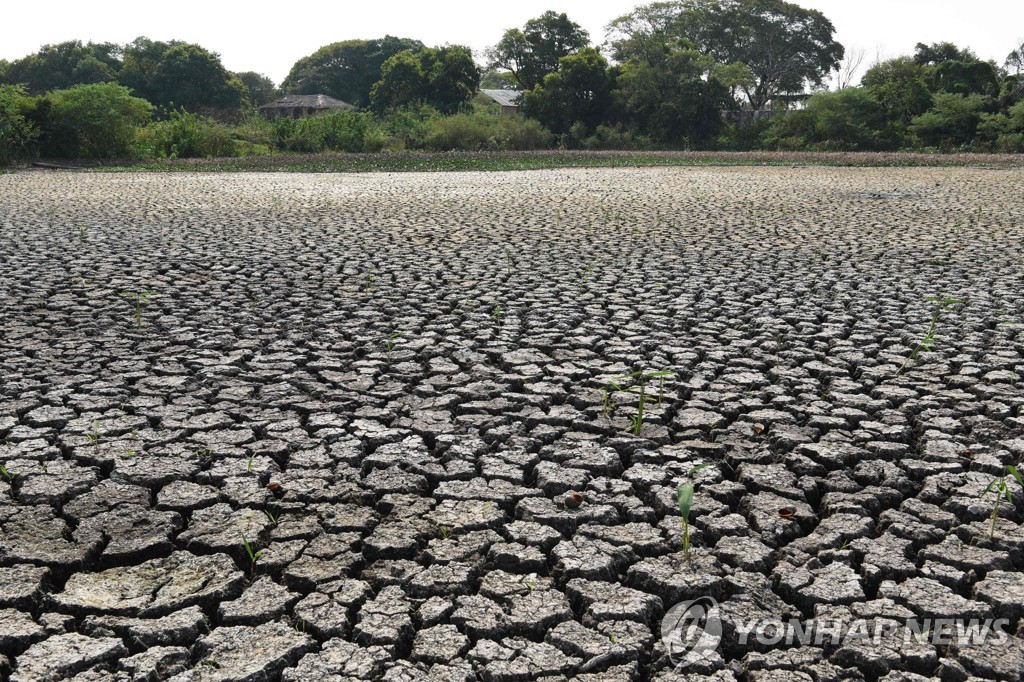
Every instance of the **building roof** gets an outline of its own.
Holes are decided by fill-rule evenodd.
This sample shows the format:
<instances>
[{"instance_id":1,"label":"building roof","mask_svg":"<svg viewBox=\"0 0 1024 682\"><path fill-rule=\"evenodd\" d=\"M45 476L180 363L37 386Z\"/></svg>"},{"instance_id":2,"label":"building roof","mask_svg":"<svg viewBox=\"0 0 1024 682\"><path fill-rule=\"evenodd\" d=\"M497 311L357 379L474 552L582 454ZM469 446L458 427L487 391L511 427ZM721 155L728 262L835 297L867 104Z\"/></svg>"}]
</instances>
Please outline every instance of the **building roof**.
<instances>
[{"instance_id":1,"label":"building roof","mask_svg":"<svg viewBox=\"0 0 1024 682\"><path fill-rule=\"evenodd\" d=\"M502 89L482 89L480 92L488 96L500 105L504 107L513 107L518 106L517 102L518 98L522 95L521 91Z\"/></svg>"},{"instance_id":2,"label":"building roof","mask_svg":"<svg viewBox=\"0 0 1024 682\"><path fill-rule=\"evenodd\" d=\"M355 106L346 102L321 94L313 95L286 95L260 107L262 109L291 108L334 109L355 109Z\"/></svg>"}]
</instances>

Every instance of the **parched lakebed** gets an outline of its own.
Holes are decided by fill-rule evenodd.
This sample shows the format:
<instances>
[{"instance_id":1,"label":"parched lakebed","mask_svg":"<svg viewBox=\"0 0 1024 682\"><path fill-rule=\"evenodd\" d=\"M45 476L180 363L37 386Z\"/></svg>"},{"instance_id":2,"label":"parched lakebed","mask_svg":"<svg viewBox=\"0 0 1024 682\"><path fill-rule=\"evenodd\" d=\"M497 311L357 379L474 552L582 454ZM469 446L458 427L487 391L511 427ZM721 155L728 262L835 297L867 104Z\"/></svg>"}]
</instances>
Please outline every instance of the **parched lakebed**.
<instances>
[{"instance_id":1,"label":"parched lakebed","mask_svg":"<svg viewBox=\"0 0 1024 682\"><path fill-rule=\"evenodd\" d=\"M1011 169L901 169L723 167L353 175L22 172L0 176L0 676L28 680L604 680L1018 680L1024 678L1024 491L1014 474L1024 457L1024 171ZM993 625L989 637L955 636L967 622ZM684 533L679 484L695 490Z\"/></svg>"}]
</instances>

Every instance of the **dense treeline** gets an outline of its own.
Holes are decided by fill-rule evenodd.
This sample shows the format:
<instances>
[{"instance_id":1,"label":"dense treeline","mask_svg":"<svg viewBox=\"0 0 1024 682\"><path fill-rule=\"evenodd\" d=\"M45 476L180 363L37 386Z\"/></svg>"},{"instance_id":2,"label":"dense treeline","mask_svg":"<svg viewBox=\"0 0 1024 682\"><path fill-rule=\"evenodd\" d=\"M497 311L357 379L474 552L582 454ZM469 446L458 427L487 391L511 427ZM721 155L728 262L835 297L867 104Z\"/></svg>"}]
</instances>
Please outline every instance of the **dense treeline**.
<instances>
[{"instance_id":1,"label":"dense treeline","mask_svg":"<svg viewBox=\"0 0 1024 682\"><path fill-rule=\"evenodd\" d=\"M950 43L918 44L914 53L872 64L857 87L849 85L854 62L834 39L835 28L823 14L782 0L673 0L641 6L608 24L608 41L600 47L567 15L548 12L504 33L488 52L483 70L467 47L452 45L429 47L417 40L390 36L373 40L349 40L328 45L297 61L279 88L262 74L228 72L218 55L196 44L139 38L127 44L64 42L9 63L0 60L0 165L23 158L228 156L253 153L429 149L641 148L866 150L1024 151L1024 45L1012 51L1003 65L979 59L973 52ZM361 109L302 120L267 121L258 116L256 108L282 94L325 94L354 104ZM501 116L497 106L477 93L480 86L520 90L520 117ZM831 77L843 74L840 89L825 89Z\"/></svg>"}]
</instances>

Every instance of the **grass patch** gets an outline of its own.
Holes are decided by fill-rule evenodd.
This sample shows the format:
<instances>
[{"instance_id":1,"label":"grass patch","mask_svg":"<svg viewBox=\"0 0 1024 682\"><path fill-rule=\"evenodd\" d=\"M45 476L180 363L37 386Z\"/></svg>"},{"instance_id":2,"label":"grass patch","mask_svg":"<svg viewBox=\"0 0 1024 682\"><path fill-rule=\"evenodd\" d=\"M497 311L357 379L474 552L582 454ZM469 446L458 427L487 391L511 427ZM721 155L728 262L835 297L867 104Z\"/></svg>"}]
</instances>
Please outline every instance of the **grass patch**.
<instances>
[{"instance_id":1,"label":"grass patch","mask_svg":"<svg viewBox=\"0 0 1024 682\"><path fill-rule=\"evenodd\" d=\"M589 167L718 166L802 166L863 167L958 167L971 166L994 167L1024 167L1024 155L845 152L705 152L659 151L630 152L614 151L546 151L507 152L397 152L363 153L286 154L210 159L154 159L142 161L115 161L81 167L88 170L109 172L126 171L293 172L316 173L509 171Z\"/></svg>"}]
</instances>

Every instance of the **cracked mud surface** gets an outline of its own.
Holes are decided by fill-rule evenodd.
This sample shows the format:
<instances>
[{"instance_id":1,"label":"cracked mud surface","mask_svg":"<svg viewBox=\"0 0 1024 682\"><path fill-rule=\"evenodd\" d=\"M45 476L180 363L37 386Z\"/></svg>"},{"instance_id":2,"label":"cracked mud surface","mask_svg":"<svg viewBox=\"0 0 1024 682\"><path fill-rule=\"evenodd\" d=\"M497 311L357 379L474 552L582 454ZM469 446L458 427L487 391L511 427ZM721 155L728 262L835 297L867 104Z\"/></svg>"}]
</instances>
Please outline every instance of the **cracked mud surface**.
<instances>
[{"instance_id":1,"label":"cracked mud surface","mask_svg":"<svg viewBox=\"0 0 1024 682\"><path fill-rule=\"evenodd\" d=\"M1021 170L720 168L385 175L203 175L22 173L0 177L0 465L0 679L25 680L605 680L951 680L1024 678L1024 491L1010 478L993 527L991 481L1024 459L1024 228ZM1011 638L1001 646L861 641L838 646L736 644L741 619L758 616L810 618L1006 618ZM675 673L659 629L667 608L700 595L719 600L724 636L717 654L693 668ZM696 471L689 560L682 551L676 486ZM638 392L601 390L638 370L674 372L646 383L644 421L635 435Z\"/></svg>"}]
</instances>

